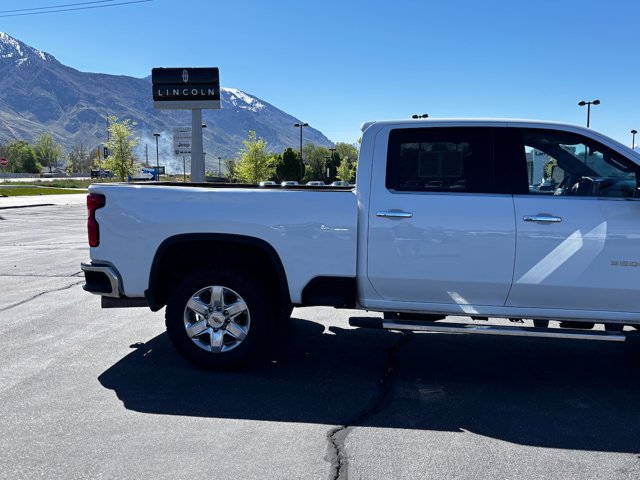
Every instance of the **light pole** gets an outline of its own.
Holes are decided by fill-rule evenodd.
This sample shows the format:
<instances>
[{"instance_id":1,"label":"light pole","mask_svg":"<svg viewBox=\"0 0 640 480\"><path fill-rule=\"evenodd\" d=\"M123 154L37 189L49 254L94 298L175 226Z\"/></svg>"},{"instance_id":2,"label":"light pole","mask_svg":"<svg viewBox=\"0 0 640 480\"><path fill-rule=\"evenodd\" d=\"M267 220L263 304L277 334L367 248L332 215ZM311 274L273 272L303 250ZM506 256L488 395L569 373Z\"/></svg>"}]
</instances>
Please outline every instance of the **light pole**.
<instances>
[{"instance_id":1,"label":"light pole","mask_svg":"<svg viewBox=\"0 0 640 480\"><path fill-rule=\"evenodd\" d=\"M218 160L218 175L221 179L221 158L219 155Z\"/></svg>"},{"instance_id":2,"label":"light pole","mask_svg":"<svg viewBox=\"0 0 640 480\"><path fill-rule=\"evenodd\" d=\"M601 103L600 100L595 99L597 100L589 101L581 101L577 104L580 106L585 106L586 104L588 108L587 111L587 128L591 127L590 126L590 111L591 105L598 105Z\"/></svg>"},{"instance_id":3,"label":"light pole","mask_svg":"<svg viewBox=\"0 0 640 480\"><path fill-rule=\"evenodd\" d=\"M632 150L635 150L635 135L637 134L637 130L633 129L630 133L632 134Z\"/></svg>"},{"instance_id":4,"label":"light pole","mask_svg":"<svg viewBox=\"0 0 640 480\"><path fill-rule=\"evenodd\" d=\"M295 123L293 126L300 129L300 157L301 161L303 160L302 153L303 144L302 135L303 127L307 127L309 126L308 123Z\"/></svg>"},{"instance_id":5,"label":"light pole","mask_svg":"<svg viewBox=\"0 0 640 480\"><path fill-rule=\"evenodd\" d=\"M159 166L159 153L158 142L160 135L159 133L155 133L153 134L156 140L156 160L157 158L156 167L156 181L159 181L159 171L160 173Z\"/></svg>"},{"instance_id":6,"label":"light pole","mask_svg":"<svg viewBox=\"0 0 640 480\"><path fill-rule=\"evenodd\" d=\"M331 153L330 158L330 166L332 169L335 168L334 163L334 156L337 149L334 147L329 148L329 149ZM328 179L332 178L331 175L326 175L330 178ZM331 173L330 171L329 173Z\"/></svg>"}]
</instances>

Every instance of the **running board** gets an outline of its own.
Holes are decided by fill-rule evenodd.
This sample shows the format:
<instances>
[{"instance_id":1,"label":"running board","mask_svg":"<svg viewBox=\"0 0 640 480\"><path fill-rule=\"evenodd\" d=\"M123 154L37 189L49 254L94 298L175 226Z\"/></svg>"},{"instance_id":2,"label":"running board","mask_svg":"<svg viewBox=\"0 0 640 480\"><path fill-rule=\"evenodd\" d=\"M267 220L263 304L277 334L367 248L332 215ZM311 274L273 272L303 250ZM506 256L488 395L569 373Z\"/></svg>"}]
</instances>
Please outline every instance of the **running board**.
<instances>
[{"instance_id":1,"label":"running board","mask_svg":"<svg viewBox=\"0 0 640 480\"><path fill-rule=\"evenodd\" d=\"M436 333L479 334L526 337L591 340L624 342L626 338L625 333L593 330L586 330L551 328L491 325L481 325L458 323L430 323L411 321L392 321L371 317L353 317L349 319L350 326L365 328L381 328L391 330L403 330Z\"/></svg>"}]
</instances>

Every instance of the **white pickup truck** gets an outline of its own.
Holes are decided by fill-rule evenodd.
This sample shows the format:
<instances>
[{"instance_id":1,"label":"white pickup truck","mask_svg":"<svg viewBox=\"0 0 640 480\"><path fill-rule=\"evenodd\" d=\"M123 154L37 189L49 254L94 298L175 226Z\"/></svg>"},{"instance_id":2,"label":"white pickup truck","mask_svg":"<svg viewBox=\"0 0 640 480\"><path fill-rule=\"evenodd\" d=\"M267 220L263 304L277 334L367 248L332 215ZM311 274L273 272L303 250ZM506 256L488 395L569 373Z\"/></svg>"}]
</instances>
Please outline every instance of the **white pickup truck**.
<instances>
[{"instance_id":1,"label":"white pickup truck","mask_svg":"<svg viewBox=\"0 0 640 480\"><path fill-rule=\"evenodd\" d=\"M154 312L165 306L168 335L179 352L195 364L213 368L241 364L260 356L276 323L289 316L293 307L321 305L384 312L382 318L351 318L351 325L406 330L623 340L630 331L623 326L640 326L640 155L623 145L589 129L556 123L508 120L414 120L364 123L356 188L269 187L199 184L98 184L90 186L88 224L91 262L82 264L88 291L102 296L102 307L149 306ZM446 316L467 316L479 321L491 317L506 318L520 325L491 325L486 322L442 323Z\"/></svg>"}]
</instances>

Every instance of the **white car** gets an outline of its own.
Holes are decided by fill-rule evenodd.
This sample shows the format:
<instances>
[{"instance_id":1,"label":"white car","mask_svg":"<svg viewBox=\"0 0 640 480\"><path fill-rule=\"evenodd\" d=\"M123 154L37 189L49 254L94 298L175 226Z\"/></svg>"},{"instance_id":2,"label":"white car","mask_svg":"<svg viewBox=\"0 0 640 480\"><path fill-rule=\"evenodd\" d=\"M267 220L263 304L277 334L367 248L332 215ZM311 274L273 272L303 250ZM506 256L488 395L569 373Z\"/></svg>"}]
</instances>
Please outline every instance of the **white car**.
<instances>
[{"instance_id":1,"label":"white car","mask_svg":"<svg viewBox=\"0 0 640 480\"><path fill-rule=\"evenodd\" d=\"M261 181L260 183L259 181L259 186L261 187L270 186L274 186L278 184L274 181Z\"/></svg>"},{"instance_id":2,"label":"white car","mask_svg":"<svg viewBox=\"0 0 640 480\"><path fill-rule=\"evenodd\" d=\"M297 186L300 184L296 181L284 181L279 184L283 187L292 186Z\"/></svg>"},{"instance_id":3,"label":"white car","mask_svg":"<svg viewBox=\"0 0 640 480\"><path fill-rule=\"evenodd\" d=\"M350 186L349 182L347 181L339 180L331 183L331 186L336 187L341 187L345 186L346 187Z\"/></svg>"},{"instance_id":4,"label":"white car","mask_svg":"<svg viewBox=\"0 0 640 480\"><path fill-rule=\"evenodd\" d=\"M305 184L308 186L325 186L325 183L322 181L310 181Z\"/></svg>"}]
</instances>

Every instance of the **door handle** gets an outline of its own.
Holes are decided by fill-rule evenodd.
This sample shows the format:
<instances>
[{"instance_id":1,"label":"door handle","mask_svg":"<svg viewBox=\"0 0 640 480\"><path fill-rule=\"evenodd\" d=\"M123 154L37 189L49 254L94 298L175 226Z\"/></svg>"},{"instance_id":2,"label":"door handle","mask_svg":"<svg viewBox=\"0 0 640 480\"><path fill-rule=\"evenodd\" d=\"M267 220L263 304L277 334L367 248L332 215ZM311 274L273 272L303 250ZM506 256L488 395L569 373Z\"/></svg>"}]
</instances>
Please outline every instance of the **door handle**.
<instances>
[{"instance_id":1,"label":"door handle","mask_svg":"<svg viewBox=\"0 0 640 480\"><path fill-rule=\"evenodd\" d=\"M376 216L384 218L410 218L414 215L411 213L398 210L393 210L389 211L377 211Z\"/></svg>"},{"instance_id":2,"label":"door handle","mask_svg":"<svg viewBox=\"0 0 640 480\"><path fill-rule=\"evenodd\" d=\"M562 221L562 218L548 214L539 214L537 215L528 215L523 217L523 220L527 222L533 222L554 223L558 223Z\"/></svg>"}]
</instances>

